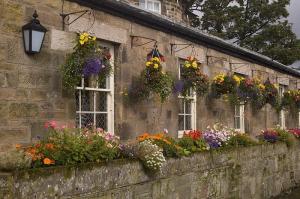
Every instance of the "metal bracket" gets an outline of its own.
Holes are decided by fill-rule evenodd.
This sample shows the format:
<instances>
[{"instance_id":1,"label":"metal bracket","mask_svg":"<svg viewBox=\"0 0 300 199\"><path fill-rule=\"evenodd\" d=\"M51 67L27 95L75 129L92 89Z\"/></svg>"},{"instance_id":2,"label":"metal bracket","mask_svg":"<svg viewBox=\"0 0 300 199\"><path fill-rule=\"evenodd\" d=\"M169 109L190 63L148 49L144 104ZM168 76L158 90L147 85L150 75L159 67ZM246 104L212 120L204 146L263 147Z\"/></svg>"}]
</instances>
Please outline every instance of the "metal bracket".
<instances>
[{"instance_id":1,"label":"metal bracket","mask_svg":"<svg viewBox=\"0 0 300 199\"><path fill-rule=\"evenodd\" d=\"M194 49L194 45L192 44L187 44L189 43L185 44L178 44L172 43L170 44L171 48L171 55L173 55L173 52L176 53L190 47L193 47ZM181 48L177 50L176 50L178 46L185 46Z\"/></svg>"},{"instance_id":2,"label":"metal bracket","mask_svg":"<svg viewBox=\"0 0 300 199\"><path fill-rule=\"evenodd\" d=\"M62 2L62 9L60 15L62 19L62 28L63 32L65 30L65 26L68 25L70 25L86 14L88 13L92 13L92 11L87 9L86 10L76 11L77 12L64 13L64 0ZM65 20L67 20L65 19L71 15L75 15L76 14L80 14L80 15L70 22L67 23Z\"/></svg>"},{"instance_id":3,"label":"metal bracket","mask_svg":"<svg viewBox=\"0 0 300 199\"><path fill-rule=\"evenodd\" d=\"M154 47L156 46L157 48L157 40L151 38L140 36L132 35L130 36L131 38L131 48L137 47L144 46L151 43L154 43ZM146 40L148 41L139 44L135 44L135 40L137 42L139 42L140 39Z\"/></svg>"},{"instance_id":4,"label":"metal bracket","mask_svg":"<svg viewBox=\"0 0 300 199\"><path fill-rule=\"evenodd\" d=\"M227 61L227 59L223 57L219 57L207 55L206 57L207 59L207 63L208 65L213 64L219 61ZM217 60L211 63L209 63L209 58L216 58Z\"/></svg>"}]
</instances>

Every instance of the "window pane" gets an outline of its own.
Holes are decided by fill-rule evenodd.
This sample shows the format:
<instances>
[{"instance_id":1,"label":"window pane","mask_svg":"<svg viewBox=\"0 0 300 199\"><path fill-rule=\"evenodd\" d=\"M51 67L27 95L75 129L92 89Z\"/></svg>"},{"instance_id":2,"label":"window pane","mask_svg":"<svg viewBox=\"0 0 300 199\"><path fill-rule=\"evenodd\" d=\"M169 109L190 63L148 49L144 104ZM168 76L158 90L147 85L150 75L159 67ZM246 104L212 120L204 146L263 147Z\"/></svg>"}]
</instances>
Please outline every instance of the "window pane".
<instances>
[{"instance_id":1,"label":"window pane","mask_svg":"<svg viewBox=\"0 0 300 199\"><path fill-rule=\"evenodd\" d=\"M155 12L159 12L160 11L159 6L160 8L160 4L157 2L155 2L154 5L154 10Z\"/></svg>"},{"instance_id":2,"label":"window pane","mask_svg":"<svg viewBox=\"0 0 300 199\"><path fill-rule=\"evenodd\" d=\"M185 130L184 127L184 116L183 115L179 115L178 123L179 127L178 125L179 130Z\"/></svg>"},{"instance_id":3,"label":"window pane","mask_svg":"<svg viewBox=\"0 0 300 199\"><path fill-rule=\"evenodd\" d=\"M153 2L147 2L147 9L153 11L154 9L154 7Z\"/></svg>"},{"instance_id":4,"label":"window pane","mask_svg":"<svg viewBox=\"0 0 300 199\"><path fill-rule=\"evenodd\" d=\"M235 117L235 122L234 120L235 128L236 129L240 129L240 118L239 117Z\"/></svg>"},{"instance_id":5,"label":"window pane","mask_svg":"<svg viewBox=\"0 0 300 199\"><path fill-rule=\"evenodd\" d=\"M185 103L185 114L191 114L192 112L191 108L192 104L191 106L191 100L186 100Z\"/></svg>"},{"instance_id":6,"label":"window pane","mask_svg":"<svg viewBox=\"0 0 300 199\"><path fill-rule=\"evenodd\" d=\"M185 123L186 127L185 125L185 130L192 130L192 123L191 125L192 121L192 117L193 116L189 115L185 117L186 121L186 125Z\"/></svg>"},{"instance_id":7,"label":"window pane","mask_svg":"<svg viewBox=\"0 0 300 199\"><path fill-rule=\"evenodd\" d=\"M179 114L184 114L184 99L179 99Z\"/></svg>"},{"instance_id":8,"label":"window pane","mask_svg":"<svg viewBox=\"0 0 300 199\"><path fill-rule=\"evenodd\" d=\"M93 95L94 93L90 91L85 90L81 90L81 111L93 111L94 109L94 104Z\"/></svg>"},{"instance_id":9,"label":"window pane","mask_svg":"<svg viewBox=\"0 0 300 199\"><path fill-rule=\"evenodd\" d=\"M105 92L97 92L96 95L96 111L106 112L107 110L107 93Z\"/></svg>"},{"instance_id":10,"label":"window pane","mask_svg":"<svg viewBox=\"0 0 300 199\"><path fill-rule=\"evenodd\" d=\"M101 128L107 131L107 115L105 114L97 114L96 117L96 128Z\"/></svg>"},{"instance_id":11,"label":"window pane","mask_svg":"<svg viewBox=\"0 0 300 199\"><path fill-rule=\"evenodd\" d=\"M79 115L81 115L81 126L82 128L90 126L93 126L94 122L94 114L77 114L76 119L76 123L79 128L79 119L80 119Z\"/></svg>"},{"instance_id":12,"label":"window pane","mask_svg":"<svg viewBox=\"0 0 300 199\"><path fill-rule=\"evenodd\" d=\"M139 2L139 6L143 9L147 8L146 7L145 4L145 0L140 0Z\"/></svg>"}]
</instances>

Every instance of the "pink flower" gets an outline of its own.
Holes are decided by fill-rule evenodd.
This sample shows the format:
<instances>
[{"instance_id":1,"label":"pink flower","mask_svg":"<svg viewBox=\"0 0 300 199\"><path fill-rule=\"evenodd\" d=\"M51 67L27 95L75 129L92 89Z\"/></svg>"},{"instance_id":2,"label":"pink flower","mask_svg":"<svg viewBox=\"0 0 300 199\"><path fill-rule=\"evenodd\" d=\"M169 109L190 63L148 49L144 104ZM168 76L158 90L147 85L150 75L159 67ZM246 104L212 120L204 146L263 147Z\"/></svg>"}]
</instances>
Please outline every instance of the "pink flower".
<instances>
[{"instance_id":1,"label":"pink flower","mask_svg":"<svg viewBox=\"0 0 300 199\"><path fill-rule=\"evenodd\" d=\"M53 121L47 121L44 126L46 129L51 128L55 129L57 126L57 125L56 121L52 120Z\"/></svg>"}]
</instances>

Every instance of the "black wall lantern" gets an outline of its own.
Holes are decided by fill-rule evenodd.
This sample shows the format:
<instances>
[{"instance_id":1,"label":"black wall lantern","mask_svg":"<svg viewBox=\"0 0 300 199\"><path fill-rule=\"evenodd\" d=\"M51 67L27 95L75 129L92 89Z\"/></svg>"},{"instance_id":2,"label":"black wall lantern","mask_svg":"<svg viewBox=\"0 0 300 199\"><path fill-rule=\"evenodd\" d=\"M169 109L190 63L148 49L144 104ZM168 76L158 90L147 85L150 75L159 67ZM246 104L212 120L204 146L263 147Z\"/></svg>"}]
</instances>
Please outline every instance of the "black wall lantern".
<instances>
[{"instance_id":1,"label":"black wall lantern","mask_svg":"<svg viewBox=\"0 0 300 199\"><path fill-rule=\"evenodd\" d=\"M33 19L27 24L22 27L23 39L25 52L29 54L35 54L40 52L44 39L46 31L48 30L43 26L41 25L39 20L37 18L38 16L36 10L33 15Z\"/></svg>"}]
</instances>

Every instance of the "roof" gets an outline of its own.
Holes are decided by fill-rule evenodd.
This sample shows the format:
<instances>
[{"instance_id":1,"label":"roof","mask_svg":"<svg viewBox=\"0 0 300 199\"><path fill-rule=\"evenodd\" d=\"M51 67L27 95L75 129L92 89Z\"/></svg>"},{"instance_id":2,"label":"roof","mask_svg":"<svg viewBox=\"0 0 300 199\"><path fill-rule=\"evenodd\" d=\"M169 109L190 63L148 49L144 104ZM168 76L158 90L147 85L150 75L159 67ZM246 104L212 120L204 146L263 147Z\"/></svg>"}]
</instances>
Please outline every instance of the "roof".
<instances>
[{"instance_id":1,"label":"roof","mask_svg":"<svg viewBox=\"0 0 300 199\"><path fill-rule=\"evenodd\" d=\"M298 77L300 77L300 72L289 67L276 61L275 61L268 57L247 49L230 43L224 40L214 36L204 33L199 30L195 28L190 27L185 24L178 23L171 20L164 16L143 10L138 7L134 6L122 1L118 0L68 0L93 9L103 11L119 17L125 18L136 23L150 27L157 30L172 34L190 41L213 49L230 55L239 58L259 64L272 69Z\"/></svg>"}]
</instances>

